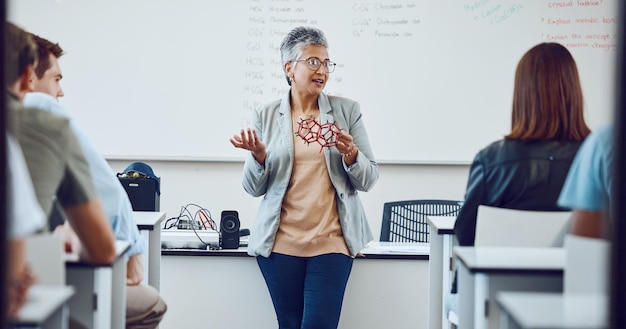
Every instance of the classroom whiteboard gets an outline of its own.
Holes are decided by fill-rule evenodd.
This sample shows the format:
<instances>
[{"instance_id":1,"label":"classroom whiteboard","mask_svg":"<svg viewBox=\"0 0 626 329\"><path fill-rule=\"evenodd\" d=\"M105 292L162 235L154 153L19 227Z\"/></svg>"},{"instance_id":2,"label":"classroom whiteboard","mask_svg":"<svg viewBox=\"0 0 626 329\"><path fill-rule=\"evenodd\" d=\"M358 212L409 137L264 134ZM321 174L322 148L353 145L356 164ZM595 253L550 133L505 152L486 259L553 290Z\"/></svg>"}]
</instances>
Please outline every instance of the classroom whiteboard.
<instances>
[{"instance_id":1,"label":"classroom whiteboard","mask_svg":"<svg viewBox=\"0 0 626 329\"><path fill-rule=\"evenodd\" d=\"M60 59L65 95L61 100L104 155L111 159L241 161L245 151L233 148L227 139L249 124L251 111L262 104L281 97L288 89L280 64L279 44L288 31L299 25L319 27L327 34L330 58L339 65L328 81L326 92L359 101L376 159L382 163L469 163L480 149L509 132L514 71L523 53L538 43L549 41L560 42L569 48L578 64L586 102L586 116L592 129L612 120L614 99L614 76L617 42L617 0L531 1L488 0L458 1L454 0L436 1L239 0L235 1L188 0L181 1L162 0L12 0L6 5L9 19L26 29L61 45L67 53Z\"/></svg>"}]
</instances>

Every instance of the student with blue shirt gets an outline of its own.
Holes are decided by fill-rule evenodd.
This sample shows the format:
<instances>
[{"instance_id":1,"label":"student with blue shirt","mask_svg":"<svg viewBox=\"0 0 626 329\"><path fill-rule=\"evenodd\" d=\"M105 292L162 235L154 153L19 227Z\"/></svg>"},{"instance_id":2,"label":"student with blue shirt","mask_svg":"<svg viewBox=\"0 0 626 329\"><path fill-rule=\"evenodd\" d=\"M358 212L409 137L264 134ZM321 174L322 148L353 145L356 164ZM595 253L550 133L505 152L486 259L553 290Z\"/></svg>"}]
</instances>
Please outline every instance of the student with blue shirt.
<instances>
[{"instance_id":1,"label":"student with blue shirt","mask_svg":"<svg viewBox=\"0 0 626 329\"><path fill-rule=\"evenodd\" d=\"M612 206L611 193L613 185L614 171L614 129L612 124L593 131L584 142L578 152L570 169L558 201L559 206L573 209L570 234L592 238L608 238L609 212Z\"/></svg>"},{"instance_id":2,"label":"student with blue shirt","mask_svg":"<svg viewBox=\"0 0 626 329\"><path fill-rule=\"evenodd\" d=\"M36 280L25 265L24 242L23 237L36 231L46 231L45 219L51 212L54 197L58 198L71 225L76 229L77 237L82 243L81 258L97 264L111 264L116 256L114 236L91 181L86 161L78 146L78 141L70 129L67 120L47 112L36 109L23 107L21 103L26 92L32 91L34 71L36 63L36 46L31 37L23 30L10 22L5 22L4 54L6 75L5 83L7 107L7 126L12 129L8 138L9 154L9 211L7 215L11 217L10 232L11 236L8 246L10 264L7 284L9 316L15 316L26 300L28 289ZM18 153L16 140L23 154Z\"/></svg>"},{"instance_id":3,"label":"student with blue shirt","mask_svg":"<svg viewBox=\"0 0 626 329\"><path fill-rule=\"evenodd\" d=\"M32 108L25 108L21 103L25 94L33 90L34 67L36 63L36 46L29 34L14 24L5 21L6 41L5 47L6 89L8 115L7 119L14 128L14 135L19 142L32 181L32 185L39 205L46 217L52 213L54 197L58 199L69 222L75 230L82 245L79 257L96 264L111 264L116 257L115 242L114 236L92 182L86 160L77 140L66 119L45 111Z\"/></svg>"},{"instance_id":4,"label":"student with blue shirt","mask_svg":"<svg viewBox=\"0 0 626 329\"><path fill-rule=\"evenodd\" d=\"M26 94L23 102L25 106L34 107L47 111L69 119L71 128L78 138L80 145L89 165L89 169L97 191L101 198L106 215L112 227L116 239L130 241L130 246L125 255L127 259L127 297L126 328L155 328L159 324L168 308L156 289L149 285L141 284L144 275L142 258L142 254L146 249L146 244L139 232L135 222L131 203L123 187L106 161L91 142L85 133L74 123L66 109L59 103L57 98L64 96L60 83L62 76L57 59L64 53L60 46L38 36L31 34L38 47L38 64L35 70L34 85L34 92ZM68 229L67 225L62 228Z\"/></svg>"}]
</instances>

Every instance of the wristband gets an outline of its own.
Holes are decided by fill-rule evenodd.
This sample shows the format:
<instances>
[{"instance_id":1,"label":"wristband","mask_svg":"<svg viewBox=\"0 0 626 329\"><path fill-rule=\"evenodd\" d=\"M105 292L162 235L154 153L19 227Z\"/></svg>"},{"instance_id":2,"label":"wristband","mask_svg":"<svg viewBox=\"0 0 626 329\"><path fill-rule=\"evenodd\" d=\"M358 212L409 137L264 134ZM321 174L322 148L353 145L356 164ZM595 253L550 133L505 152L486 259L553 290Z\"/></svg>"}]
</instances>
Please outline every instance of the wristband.
<instances>
[{"instance_id":1,"label":"wristband","mask_svg":"<svg viewBox=\"0 0 626 329\"><path fill-rule=\"evenodd\" d=\"M354 145L350 150L348 153L341 154L345 157L343 158L349 158L355 151L356 149L357 151L357 147Z\"/></svg>"}]
</instances>

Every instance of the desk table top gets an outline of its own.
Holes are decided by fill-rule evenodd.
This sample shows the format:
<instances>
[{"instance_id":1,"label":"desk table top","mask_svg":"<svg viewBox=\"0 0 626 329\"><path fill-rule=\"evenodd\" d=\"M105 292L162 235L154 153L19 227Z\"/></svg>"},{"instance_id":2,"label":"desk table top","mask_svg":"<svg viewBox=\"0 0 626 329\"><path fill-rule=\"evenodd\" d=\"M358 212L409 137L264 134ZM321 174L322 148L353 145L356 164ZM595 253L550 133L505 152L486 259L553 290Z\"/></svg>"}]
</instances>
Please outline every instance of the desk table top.
<instances>
[{"instance_id":1,"label":"desk table top","mask_svg":"<svg viewBox=\"0 0 626 329\"><path fill-rule=\"evenodd\" d=\"M453 248L453 255L471 272L535 272L539 271L548 272L553 272L556 274L562 274L565 268L566 256L566 252L564 248L517 247L462 247L458 246Z\"/></svg>"},{"instance_id":2,"label":"desk table top","mask_svg":"<svg viewBox=\"0 0 626 329\"><path fill-rule=\"evenodd\" d=\"M361 252L362 256L355 259L401 259L428 260L430 249L428 243L410 242L387 242L373 241ZM162 255L167 256L248 256L246 247L241 247L237 249L206 250L190 249L162 249Z\"/></svg>"},{"instance_id":3,"label":"desk table top","mask_svg":"<svg viewBox=\"0 0 626 329\"><path fill-rule=\"evenodd\" d=\"M446 234L454 234L454 225L456 221L457 216L427 216L427 221L431 227L435 230L431 230L432 233L443 235Z\"/></svg>"},{"instance_id":4,"label":"desk table top","mask_svg":"<svg viewBox=\"0 0 626 329\"><path fill-rule=\"evenodd\" d=\"M43 323L57 310L73 296L75 291L72 286L56 285L34 285L29 289L27 302L22 308L19 313L18 319L9 320L14 324L20 326L36 326Z\"/></svg>"},{"instance_id":5,"label":"desk table top","mask_svg":"<svg viewBox=\"0 0 626 329\"><path fill-rule=\"evenodd\" d=\"M500 292L496 299L501 308L517 323L523 328L584 328L591 329L608 328L608 297L604 295L593 295L531 292Z\"/></svg>"},{"instance_id":6,"label":"desk table top","mask_svg":"<svg viewBox=\"0 0 626 329\"><path fill-rule=\"evenodd\" d=\"M74 253L65 253L64 256L66 266L74 266L97 267L110 267L114 264L94 264L81 259L78 254ZM128 249L130 245L129 241L120 240L116 240L115 243L116 252L117 256L116 260L120 258Z\"/></svg>"},{"instance_id":7,"label":"desk table top","mask_svg":"<svg viewBox=\"0 0 626 329\"><path fill-rule=\"evenodd\" d=\"M135 221L137 225L140 230L153 230L157 227L159 227L160 223L164 220L166 216L165 212L138 211L134 211L133 213Z\"/></svg>"}]
</instances>

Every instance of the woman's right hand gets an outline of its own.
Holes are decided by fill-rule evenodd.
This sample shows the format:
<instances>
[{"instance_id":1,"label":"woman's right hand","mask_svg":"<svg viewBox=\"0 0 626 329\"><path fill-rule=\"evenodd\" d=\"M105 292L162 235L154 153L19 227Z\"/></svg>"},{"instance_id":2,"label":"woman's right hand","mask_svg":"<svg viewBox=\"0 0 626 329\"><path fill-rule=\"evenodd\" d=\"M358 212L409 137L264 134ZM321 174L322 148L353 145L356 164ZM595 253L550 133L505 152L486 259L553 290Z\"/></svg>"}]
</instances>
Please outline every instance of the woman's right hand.
<instances>
[{"instance_id":1,"label":"woman's right hand","mask_svg":"<svg viewBox=\"0 0 626 329\"><path fill-rule=\"evenodd\" d=\"M234 134L230 141L235 147L251 151L253 156L259 164L264 164L266 156L266 150L265 145L260 139L257 134L256 130L249 128L245 129L241 129L239 136Z\"/></svg>"}]
</instances>

